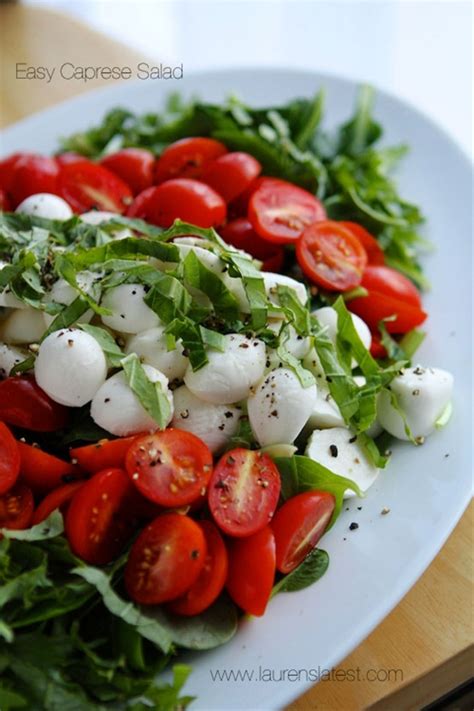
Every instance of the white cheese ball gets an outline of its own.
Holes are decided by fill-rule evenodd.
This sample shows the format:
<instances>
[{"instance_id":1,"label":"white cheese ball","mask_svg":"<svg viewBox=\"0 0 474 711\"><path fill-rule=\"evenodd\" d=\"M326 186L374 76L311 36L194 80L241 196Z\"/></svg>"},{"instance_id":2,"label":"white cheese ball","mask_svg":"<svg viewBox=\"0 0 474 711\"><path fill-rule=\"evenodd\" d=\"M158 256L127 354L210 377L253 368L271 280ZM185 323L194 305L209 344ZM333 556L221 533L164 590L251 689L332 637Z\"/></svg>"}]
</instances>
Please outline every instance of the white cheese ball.
<instances>
[{"instance_id":1,"label":"white cheese ball","mask_svg":"<svg viewBox=\"0 0 474 711\"><path fill-rule=\"evenodd\" d=\"M350 430L344 427L338 427L329 429L315 430L308 441L306 455L336 474L352 480L358 485L363 493L374 483L380 471L371 461ZM354 492L347 490L343 498L349 498L355 496Z\"/></svg>"},{"instance_id":2,"label":"white cheese ball","mask_svg":"<svg viewBox=\"0 0 474 711\"><path fill-rule=\"evenodd\" d=\"M174 416L172 422L173 427L190 432L202 439L213 453L217 453L224 449L230 439L237 431L242 410L232 405L218 405L203 401L192 394L184 384L173 392L174 404Z\"/></svg>"},{"instance_id":3,"label":"white cheese ball","mask_svg":"<svg viewBox=\"0 0 474 711\"><path fill-rule=\"evenodd\" d=\"M68 328L53 332L41 343L35 365L35 375L38 385L55 401L61 404L72 407L79 407L91 401L94 396L105 380L107 375L107 365L104 353L96 340L90 335L79 329Z\"/></svg>"},{"instance_id":4,"label":"white cheese ball","mask_svg":"<svg viewBox=\"0 0 474 711\"><path fill-rule=\"evenodd\" d=\"M53 285L50 292L45 296L45 301L49 303L53 302L66 306L70 304L81 294L64 279L60 278ZM94 296L94 286L98 276L88 271L77 273L76 277L78 285L84 292L91 296ZM89 323L95 313L89 308L79 319L81 323ZM55 316L45 313L45 318L48 328L55 318Z\"/></svg>"},{"instance_id":5,"label":"white cheese ball","mask_svg":"<svg viewBox=\"0 0 474 711\"><path fill-rule=\"evenodd\" d=\"M29 307L26 309L15 309L7 318L2 325L1 333L3 341L10 344L29 344L34 343L40 340L46 330L47 326L44 316L44 312Z\"/></svg>"},{"instance_id":6,"label":"white cheese ball","mask_svg":"<svg viewBox=\"0 0 474 711\"><path fill-rule=\"evenodd\" d=\"M40 193L31 195L22 201L17 207L15 212L54 220L66 220L72 217L73 213L67 202L60 197L53 194L45 193Z\"/></svg>"},{"instance_id":7,"label":"white cheese ball","mask_svg":"<svg viewBox=\"0 0 474 711\"><path fill-rule=\"evenodd\" d=\"M120 216L115 213L107 211L91 210L80 215L80 220L86 223L97 226L103 223L106 223ZM133 234L131 230L127 228L119 228L111 233L114 239L122 239L133 236Z\"/></svg>"},{"instance_id":8,"label":"white cheese ball","mask_svg":"<svg viewBox=\"0 0 474 711\"><path fill-rule=\"evenodd\" d=\"M21 350L15 347L0 343L0 380L8 377L13 367L27 358L28 355L26 351Z\"/></svg>"},{"instance_id":9,"label":"white cheese ball","mask_svg":"<svg viewBox=\"0 0 474 711\"><path fill-rule=\"evenodd\" d=\"M266 446L274 444L291 444L302 430L312 411L317 397L317 388L315 384L307 388L303 387L295 373L287 368L277 368L264 377L248 400L248 414L253 433L261 446Z\"/></svg>"},{"instance_id":10,"label":"white cheese ball","mask_svg":"<svg viewBox=\"0 0 474 711\"><path fill-rule=\"evenodd\" d=\"M183 353L183 348L182 343L178 340L176 349L168 350L165 331L165 327L158 327L147 330L130 337L127 340L125 351L127 354L136 353L139 357L141 361L156 368L166 375L169 380L182 379L189 363L188 359Z\"/></svg>"},{"instance_id":11,"label":"white cheese ball","mask_svg":"<svg viewBox=\"0 0 474 711\"><path fill-rule=\"evenodd\" d=\"M279 306L279 302L277 290L278 285L286 286L294 290L299 301L304 305L306 305L308 298L307 291L305 285L302 283L285 275L269 272L261 272L261 275L264 281L265 289L270 302ZM276 318L284 318L284 314L278 311L270 311L269 316Z\"/></svg>"},{"instance_id":12,"label":"white cheese ball","mask_svg":"<svg viewBox=\"0 0 474 711\"><path fill-rule=\"evenodd\" d=\"M201 399L216 404L228 404L238 402L248 397L252 387L258 383L264 373L266 359L265 345L262 341L239 334L229 334L224 336L225 344L225 352L209 349L207 353L208 363L195 372L189 364L184 377L184 382L192 393Z\"/></svg>"},{"instance_id":13,"label":"white cheese ball","mask_svg":"<svg viewBox=\"0 0 474 711\"><path fill-rule=\"evenodd\" d=\"M102 322L112 330L128 334L136 334L160 325L160 320L153 310L144 302L146 291L144 286L140 284L122 284L107 291L101 300L101 306L110 310L112 315L101 315Z\"/></svg>"},{"instance_id":14,"label":"white cheese ball","mask_svg":"<svg viewBox=\"0 0 474 711\"><path fill-rule=\"evenodd\" d=\"M292 325L284 329L281 338L282 344L291 355L300 360L304 358L309 353L311 346L311 339L308 337L304 337L298 334ZM267 328L277 334L280 333L282 326L282 321L279 319L270 319L267 324Z\"/></svg>"},{"instance_id":15,"label":"white cheese ball","mask_svg":"<svg viewBox=\"0 0 474 711\"><path fill-rule=\"evenodd\" d=\"M317 384L318 390L316 402L305 426L310 430L340 427L345 427L345 422L339 408L331 394L325 380L322 378L317 380Z\"/></svg>"},{"instance_id":16,"label":"white cheese ball","mask_svg":"<svg viewBox=\"0 0 474 711\"><path fill-rule=\"evenodd\" d=\"M407 423L414 438L424 438L433 432L435 428L435 423L452 398L453 377L449 372L435 368L426 368L417 366L404 369L390 384L390 389L397 399L398 404L405 416ZM395 437L402 440L408 440L403 418L391 404L390 393L382 391L379 396L377 409L379 422L383 428Z\"/></svg>"},{"instance_id":17,"label":"white cheese ball","mask_svg":"<svg viewBox=\"0 0 474 711\"><path fill-rule=\"evenodd\" d=\"M316 317L321 325L326 327L326 334L334 344L336 343L337 331L337 326L338 316L336 311L332 307L328 306L327 307L323 307L312 312L312 315ZM371 341L372 339L370 331L366 323L357 315L350 313L353 323L353 324L364 346L368 349L370 349Z\"/></svg>"},{"instance_id":18,"label":"white cheese ball","mask_svg":"<svg viewBox=\"0 0 474 711\"><path fill-rule=\"evenodd\" d=\"M91 415L96 424L112 434L119 436L125 436L158 430L158 424L144 408L137 397L129 386L124 372L122 371L107 379L105 383L98 389L91 403ZM164 393L167 397L170 405L170 416L165 426L170 423L173 413L173 397L168 388L168 379L161 372L150 366L144 364L143 368L150 382L159 382L162 386Z\"/></svg>"}]
</instances>

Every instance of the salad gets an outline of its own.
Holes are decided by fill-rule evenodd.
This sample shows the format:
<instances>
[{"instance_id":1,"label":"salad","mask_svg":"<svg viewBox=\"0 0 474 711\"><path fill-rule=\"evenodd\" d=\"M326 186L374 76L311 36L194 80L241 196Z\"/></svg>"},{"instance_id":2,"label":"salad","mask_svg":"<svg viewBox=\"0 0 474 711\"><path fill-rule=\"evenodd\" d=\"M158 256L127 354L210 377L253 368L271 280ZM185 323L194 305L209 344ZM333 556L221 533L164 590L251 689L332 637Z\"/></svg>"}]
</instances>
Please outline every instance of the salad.
<instances>
[{"instance_id":1,"label":"salad","mask_svg":"<svg viewBox=\"0 0 474 711\"><path fill-rule=\"evenodd\" d=\"M299 590L318 580L328 569L329 556L318 544L336 521L346 497L363 496L388 464L392 437L419 445L450 418L453 378L447 371L413 362L426 317L420 291L427 286L417 254L426 244L418 232L423 220L419 209L402 198L388 173L406 149L376 147L382 131L371 115L372 91L362 87L353 118L331 134L322 129L323 94L276 108L252 109L233 98L221 106L171 99L165 113L139 116L117 108L98 126L64 140L55 157L19 152L0 161L0 623L0 708L58 709L175 709L193 701L181 693L190 668L179 662L179 650L205 650L225 643L236 633L240 614L263 616L274 594ZM174 679L165 685L157 674L171 663Z\"/></svg>"}]
</instances>

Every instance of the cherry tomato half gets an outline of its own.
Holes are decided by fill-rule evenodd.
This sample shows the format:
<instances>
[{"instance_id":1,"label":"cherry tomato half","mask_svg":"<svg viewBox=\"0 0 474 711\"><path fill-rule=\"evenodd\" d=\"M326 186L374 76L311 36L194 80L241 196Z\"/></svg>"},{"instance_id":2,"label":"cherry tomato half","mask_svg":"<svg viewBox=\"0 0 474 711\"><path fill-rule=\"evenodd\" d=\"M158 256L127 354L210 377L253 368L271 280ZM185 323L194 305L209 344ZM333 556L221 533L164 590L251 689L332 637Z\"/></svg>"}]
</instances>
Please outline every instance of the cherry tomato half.
<instances>
[{"instance_id":1,"label":"cherry tomato half","mask_svg":"<svg viewBox=\"0 0 474 711\"><path fill-rule=\"evenodd\" d=\"M395 334L402 334L407 332L420 325L426 320L427 314L420 308L397 299L378 292L370 291L367 296L355 298L349 301L347 305L350 311L360 316L367 324L372 331L376 331L380 322L384 319L387 332Z\"/></svg>"},{"instance_id":2,"label":"cherry tomato half","mask_svg":"<svg viewBox=\"0 0 474 711\"><path fill-rule=\"evenodd\" d=\"M283 247L268 242L257 235L249 221L245 218L237 218L220 229L220 234L227 243L245 251L262 262L262 271L278 272L281 268L284 260L284 252Z\"/></svg>"},{"instance_id":3,"label":"cherry tomato half","mask_svg":"<svg viewBox=\"0 0 474 711\"><path fill-rule=\"evenodd\" d=\"M213 139L204 137L183 138L168 146L157 160L155 176L156 183L160 183L173 178L200 178L204 167L209 162L225 154L227 150L223 144Z\"/></svg>"},{"instance_id":4,"label":"cherry tomato half","mask_svg":"<svg viewBox=\"0 0 474 711\"><path fill-rule=\"evenodd\" d=\"M248 210L248 217L256 232L263 238L276 243L282 244L295 242L300 236L304 229L315 222L326 219L326 212L320 201L312 194L288 182L271 178L263 178L250 198Z\"/></svg>"},{"instance_id":5,"label":"cherry tomato half","mask_svg":"<svg viewBox=\"0 0 474 711\"><path fill-rule=\"evenodd\" d=\"M83 485L84 481L76 481L62 486L50 492L41 502L36 509L32 518L31 525L36 525L47 519L54 510L60 509L63 514L67 511L68 505L72 498Z\"/></svg>"},{"instance_id":6,"label":"cherry tomato half","mask_svg":"<svg viewBox=\"0 0 474 711\"><path fill-rule=\"evenodd\" d=\"M27 486L18 482L13 488L0 496L0 528L6 528L12 530L22 530L28 528L32 518L34 506L33 494Z\"/></svg>"},{"instance_id":7,"label":"cherry tomato half","mask_svg":"<svg viewBox=\"0 0 474 711\"><path fill-rule=\"evenodd\" d=\"M191 433L181 430L170 428L163 431L136 438L126 456L126 468L130 478L142 494L152 501L163 506L176 507L187 505L197 500L205 489L211 475L213 462L212 454L204 442Z\"/></svg>"},{"instance_id":8,"label":"cherry tomato half","mask_svg":"<svg viewBox=\"0 0 474 711\"><path fill-rule=\"evenodd\" d=\"M184 594L197 580L206 562L206 541L202 528L189 517L175 513L168 513L159 516L142 531L132 546L125 570L124 580L127 591L132 599L141 604L157 604L171 600Z\"/></svg>"},{"instance_id":9,"label":"cherry tomato half","mask_svg":"<svg viewBox=\"0 0 474 711\"><path fill-rule=\"evenodd\" d=\"M132 503L134 499L134 489L125 472L119 469L107 469L96 474L76 492L68 508L65 528L67 538L73 552L88 563L99 565L107 564L117 557L133 534L137 524L137 520Z\"/></svg>"},{"instance_id":10,"label":"cherry tomato half","mask_svg":"<svg viewBox=\"0 0 474 711\"><path fill-rule=\"evenodd\" d=\"M34 447L22 442L18 442L21 460L20 468L22 480L32 489L34 493L45 493L63 484L68 482L69 478L80 478L75 473L74 467L70 462L64 461L50 454L43 451L39 447Z\"/></svg>"},{"instance_id":11,"label":"cherry tomato half","mask_svg":"<svg viewBox=\"0 0 474 711\"><path fill-rule=\"evenodd\" d=\"M247 153L243 152L231 152L225 154L208 164L204 169L201 178L201 180L209 185L224 198L225 202L230 202L239 196L251 185L261 172L262 166L254 157Z\"/></svg>"},{"instance_id":12,"label":"cherry tomato half","mask_svg":"<svg viewBox=\"0 0 474 711\"><path fill-rule=\"evenodd\" d=\"M377 292L396 299L408 304L418 307L422 307L421 297L420 293L411 281L406 277L396 270L386 266L368 265L365 271L362 280L362 286L366 288L369 292Z\"/></svg>"},{"instance_id":13,"label":"cherry tomato half","mask_svg":"<svg viewBox=\"0 0 474 711\"><path fill-rule=\"evenodd\" d=\"M59 179L59 193L69 204L74 211L78 213L89 211L95 209L119 213L124 213L127 207L132 201L132 193L127 184L113 173L102 166L90 162L81 161L66 164L62 166Z\"/></svg>"},{"instance_id":14,"label":"cherry tomato half","mask_svg":"<svg viewBox=\"0 0 474 711\"><path fill-rule=\"evenodd\" d=\"M200 521L199 525L203 531L205 538L207 551L204 564L198 578L184 594L169 604L169 609L175 613L187 616L197 615L209 607L219 596L225 584L228 570L228 560L227 551L221 535L215 525L209 521Z\"/></svg>"},{"instance_id":15,"label":"cherry tomato half","mask_svg":"<svg viewBox=\"0 0 474 711\"><path fill-rule=\"evenodd\" d=\"M53 401L37 384L32 375L23 375L10 377L0 382L0 419L11 425L38 432L52 432L64 428L68 422L69 417L67 408Z\"/></svg>"},{"instance_id":16,"label":"cherry tomato half","mask_svg":"<svg viewBox=\"0 0 474 711\"><path fill-rule=\"evenodd\" d=\"M20 454L18 444L9 430L3 422L0 422L0 494L3 494L11 488L15 483L18 477L20 470Z\"/></svg>"},{"instance_id":17,"label":"cherry tomato half","mask_svg":"<svg viewBox=\"0 0 474 711\"><path fill-rule=\"evenodd\" d=\"M7 212L12 211L12 205L8 196L5 190L1 189L0 190L0 211Z\"/></svg>"},{"instance_id":18,"label":"cherry tomato half","mask_svg":"<svg viewBox=\"0 0 474 711\"><path fill-rule=\"evenodd\" d=\"M379 337L375 333L371 333L371 341L370 352L373 357L377 359L387 357L388 354Z\"/></svg>"},{"instance_id":19,"label":"cherry tomato half","mask_svg":"<svg viewBox=\"0 0 474 711\"><path fill-rule=\"evenodd\" d=\"M70 449L70 456L72 461L77 463L82 470L92 474L107 468L125 468L125 457L131 445L137 437L133 436L111 440L104 439L92 444Z\"/></svg>"},{"instance_id":20,"label":"cherry tomato half","mask_svg":"<svg viewBox=\"0 0 474 711\"><path fill-rule=\"evenodd\" d=\"M59 168L55 160L49 157L37 155L24 155L14 164L10 190L13 203L15 207L29 196L38 193L49 193L56 194L58 191L58 184Z\"/></svg>"},{"instance_id":21,"label":"cherry tomato half","mask_svg":"<svg viewBox=\"0 0 474 711\"><path fill-rule=\"evenodd\" d=\"M209 483L208 494L208 501L211 512L219 528L229 535L239 537L250 536L268 524L277 506L281 485L278 469L270 457L262 452L239 448L229 451L223 455L217 464Z\"/></svg>"},{"instance_id":22,"label":"cherry tomato half","mask_svg":"<svg viewBox=\"0 0 474 711\"><path fill-rule=\"evenodd\" d=\"M136 196L132 203L128 208L126 213L128 217L141 219L149 221L149 215L154 194L155 196L156 186L147 188Z\"/></svg>"},{"instance_id":23,"label":"cherry tomato half","mask_svg":"<svg viewBox=\"0 0 474 711\"><path fill-rule=\"evenodd\" d=\"M135 196L153 184L155 163L155 157L151 152L145 149L129 147L120 150L103 158L99 163L112 172L124 181L130 188Z\"/></svg>"},{"instance_id":24,"label":"cherry tomato half","mask_svg":"<svg viewBox=\"0 0 474 711\"><path fill-rule=\"evenodd\" d=\"M340 224L347 229L349 229L360 242L367 253L368 261L368 265L383 265L385 261L384 253L377 240L362 226L356 223L348 221L341 221Z\"/></svg>"},{"instance_id":25,"label":"cherry tomato half","mask_svg":"<svg viewBox=\"0 0 474 711\"><path fill-rule=\"evenodd\" d=\"M367 263L367 256L364 249L358 239L348 230L335 221L325 220L314 224L305 229L296 246L296 254L299 265L306 276L319 286L332 291L346 291L355 287L361 282L363 271Z\"/></svg>"},{"instance_id":26,"label":"cherry tomato half","mask_svg":"<svg viewBox=\"0 0 474 711\"><path fill-rule=\"evenodd\" d=\"M275 537L276 551L276 568L285 575L295 569L315 546L325 531L330 521L335 505L334 496L326 492L318 491L309 491L295 496L284 503L277 511L272 521L271 526Z\"/></svg>"},{"instance_id":27,"label":"cherry tomato half","mask_svg":"<svg viewBox=\"0 0 474 711\"><path fill-rule=\"evenodd\" d=\"M266 526L252 536L232 542L229 549L229 569L226 588L234 602L246 612L259 617L264 614L273 587L276 565L276 552L274 535L270 527Z\"/></svg>"}]
</instances>

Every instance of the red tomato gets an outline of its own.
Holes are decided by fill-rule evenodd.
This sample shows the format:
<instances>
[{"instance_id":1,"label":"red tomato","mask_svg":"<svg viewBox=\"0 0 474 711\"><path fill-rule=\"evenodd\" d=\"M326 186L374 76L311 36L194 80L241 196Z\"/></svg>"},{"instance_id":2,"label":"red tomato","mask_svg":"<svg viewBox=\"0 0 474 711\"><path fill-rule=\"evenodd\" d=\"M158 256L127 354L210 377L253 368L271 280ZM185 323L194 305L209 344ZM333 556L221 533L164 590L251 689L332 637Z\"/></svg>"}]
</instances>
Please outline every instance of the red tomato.
<instances>
[{"instance_id":1,"label":"red tomato","mask_svg":"<svg viewBox=\"0 0 474 711\"><path fill-rule=\"evenodd\" d=\"M69 417L68 409L52 400L44 391L40 389L32 375L24 375L10 377L0 382L0 419L11 425L38 432L53 432L63 428L67 425Z\"/></svg>"},{"instance_id":2,"label":"red tomato","mask_svg":"<svg viewBox=\"0 0 474 711\"><path fill-rule=\"evenodd\" d=\"M15 167L19 160L24 157L31 157L33 154L17 152L0 161L0 188L4 190L6 193L10 193L11 189Z\"/></svg>"},{"instance_id":3,"label":"red tomato","mask_svg":"<svg viewBox=\"0 0 474 711\"><path fill-rule=\"evenodd\" d=\"M134 498L134 489L124 471L117 469L107 469L97 473L76 492L68 508L65 528L67 538L73 552L85 561L95 565L104 565L115 559L120 553L133 534L137 523L134 507L130 505Z\"/></svg>"},{"instance_id":4,"label":"red tomato","mask_svg":"<svg viewBox=\"0 0 474 711\"><path fill-rule=\"evenodd\" d=\"M153 184L155 161L154 155L149 151L145 149L129 147L131 148L125 148L103 158L99 163L112 172L124 181L131 189L134 195L138 194Z\"/></svg>"},{"instance_id":5,"label":"red tomato","mask_svg":"<svg viewBox=\"0 0 474 711\"><path fill-rule=\"evenodd\" d=\"M78 481L63 485L47 494L36 509L32 517L31 525L36 525L48 518L51 513L57 509L61 509L64 515L68 507L69 502L75 494L83 485L84 481Z\"/></svg>"},{"instance_id":6,"label":"red tomato","mask_svg":"<svg viewBox=\"0 0 474 711\"><path fill-rule=\"evenodd\" d=\"M55 158L60 167L61 166L80 163L84 163L93 164L91 160L82 155L72 152L66 152L55 156Z\"/></svg>"},{"instance_id":7,"label":"red tomato","mask_svg":"<svg viewBox=\"0 0 474 711\"><path fill-rule=\"evenodd\" d=\"M376 292L399 300L405 303L418 307L422 307L421 296L417 289L409 279L399 272L387 266L377 266L369 265L365 271L362 280L362 286L370 292Z\"/></svg>"},{"instance_id":8,"label":"red tomato","mask_svg":"<svg viewBox=\"0 0 474 711\"><path fill-rule=\"evenodd\" d=\"M58 191L58 183L59 169L57 163L53 158L39 155L24 155L14 164L10 190L14 206L16 206L29 196L38 193L51 193L56 194Z\"/></svg>"},{"instance_id":9,"label":"red tomato","mask_svg":"<svg viewBox=\"0 0 474 711\"><path fill-rule=\"evenodd\" d=\"M263 178L249 200L248 217L253 227L260 236L272 242L283 244L295 242L307 226L313 223L326 218L326 212L320 201L312 194L288 182L271 178Z\"/></svg>"},{"instance_id":10,"label":"red tomato","mask_svg":"<svg viewBox=\"0 0 474 711\"><path fill-rule=\"evenodd\" d=\"M407 332L418 326L426 320L427 314L421 308L384 294L373 291L366 296L353 299L349 301L347 305L350 311L360 316L367 324L372 331L377 331L380 321L396 316L393 320L389 320L385 321L386 328L389 333L402 334Z\"/></svg>"},{"instance_id":11,"label":"red tomato","mask_svg":"<svg viewBox=\"0 0 474 711\"><path fill-rule=\"evenodd\" d=\"M208 494L209 507L218 526L229 535L239 537L251 536L268 524L277 506L281 484L278 470L271 458L262 452L239 448L230 451L223 455L217 464L209 483Z\"/></svg>"},{"instance_id":12,"label":"red tomato","mask_svg":"<svg viewBox=\"0 0 474 711\"><path fill-rule=\"evenodd\" d=\"M168 146L157 160L155 178L155 182L160 183L175 178L200 178L204 166L211 161L225 154L227 150L223 144L213 139L202 137L180 139Z\"/></svg>"},{"instance_id":13,"label":"red tomato","mask_svg":"<svg viewBox=\"0 0 474 711\"><path fill-rule=\"evenodd\" d=\"M382 344L379 337L373 333L371 335L371 342L370 351L371 355L375 358L384 358L388 356L387 352L385 348Z\"/></svg>"},{"instance_id":14,"label":"red tomato","mask_svg":"<svg viewBox=\"0 0 474 711\"><path fill-rule=\"evenodd\" d=\"M253 194L260 184L269 179L262 176L252 182L243 193L242 193L228 205L228 214L229 218L235 219L239 217L245 217L247 218L249 202Z\"/></svg>"},{"instance_id":15,"label":"red tomato","mask_svg":"<svg viewBox=\"0 0 474 711\"><path fill-rule=\"evenodd\" d=\"M136 438L126 456L126 469L131 479L142 494L155 503L170 507L180 507L196 501L205 489L211 475L213 462L212 454L207 446L196 436L186 431L170 428L163 431Z\"/></svg>"},{"instance_id":16,"label":"red tomato","mask_svg":"<svg viewBox=\"0 0 474 711\"><path fill-rule=\"evenodd\" d=\"M284 503L277 511L272 521L271 526L275 537L276 551L276 568L285 575L295 569L315 546L325 531L328 525L335 507L335 499L333 495L322 491L309 491L295 496Z\"/></svg>"},{"instance_id":17,"label":"red tomato","mask_svg":"<svg viewBox=\"0 0 474 711\"><path fill-rule=\"evenodd\" d=\"M156 187L149 187L136 196L126 213L128 217L142 219L148 221L150 210L154 194L155 196Z\"/></svg>"},{"instance_id":18,"label":"red tomato","mask_svg":"<svg viewBox=\"0 0 474 711\"><path fill-rule=\"evenodd\" d=\"M245 218L237 218L220 229L220 234L227 243L247 252L257 259L262 261L262 270L266 271L277 272L282 267L284 259L284 251L282 247L273 244L261 238L254 230L250 222Z\"/></svg>"},{"instance_id":19,"label":"red tomato","mask_svg":"<svg viewBox=\"0 0 474 711\"><path fill-rule=\"evenodd\" d=\"M169 605L170 610L175 613L187 616L197 615L209 607L219 596L225 584L228 570L228 558L226 548L221 535L213 523L209 521L200 521L199 525L203 531L205 538L207 551L204 564L199 576L183 596L172 601Z\"/></svg>"},{"instance_id":20,"label":"red tomato","mask_svg":"<svg viewBox=\"0 0 474 711\"><path fill-rule=\"evenodd\" d=\"M1 189L0 190L0 211L7 212L12 211L12 206L8 196L5 190Z\"/></svg>"},{"instance_id":21,"label":"red tomato","mask_svg":"<svg viewBox=\"0 0 474 711\"><path fill-rule=\"evenodd\" d=\"M114 440L103 439L97 442L97 443L71 449L70 454L71 460L76 461L80 468L89 473L95 473L107 468L125 468L125 456L136 437L133 436Z\"/></svg>"},{"instance_id":22,"label":"red tomato","mask_svg":"<svg viewBox=\"0 0 474 711\"><path fill-rule=\"evenodd\" d=\"M37 447L34 447L22 442L18 442L21 460L20 468L22 480L32 489L34 493L45 493L63 484L68 482L69 478L80 478L75 473L73 465L41 450Z\"/></svg>"},{"instance_id":23,"label":"red tomato","mask_svg":"<svg viewBox=\"0 0 474 711\"><path fill-rule=\"evenodd\" d=\"M12 530L20 530L28 528L32 518L34 506L33 496L31 490L23 484L18 483L11 489L0 496L0 528L6 528Z\"/></svg>"},{"instance_id":24,"label":"red tomato","mask_svg":"<svg viewBox=\"0 0 474 711\"><path fill-rule=\"evenodd\" d=\"M358 239L348 230L335 221L325 220L314 224L305 229L296 246L296 254L299 265L306 276L319 286L331 291L347 291L360 284L363 271L367 263L367 256L364 249Z\"/></svg>"},{"instance_id":25,"label":"red tomato","mask_svg":"<svg viewBox=\"0 0 474 711\"><path fill-rule=\"evenodd\" d=\"M206 561L206 541L202 528L189 517L175 513L168 513L159 516L142 531L132 546L125 570L124 580L127 592L134 601L141 604L157 604L171 600L184 594L197 580Z\"/></svg>"},{"instance_id":26,"label":"red tomato","mask_svg":"<svg viewBox=\"0 0 474 711\"><path fill-rule=\"evenodd\" d=\"M383 265L385 261L384 253L377 240L363 227L357 223L346 221L341 221L340 224L347 229L349 229L360 242L367 253L368 261L368 265Z\"/></svg>"},{"instance_id":27,"label":"red tomato","mask_svg":"<svg viewBox=\"0 0 474 711\"><path fill-rule=\"evenodd\" d=\"M75 212L80 213L95 209L119 213L124 213L127 207L132 201L132 193L127 184L113 173L102 166L90 162L80 161L78 162L68 163L62 166L59 181L59 192Z\"/></svg>"},{"instance_id":28,"label":"red tomato","mask_svg":"<svg viewBox=\"0 0 474 711\"><path fill-rule=\"evenodd\" d=\"M250 537L235 541L231 545L229 551L229 569L226 587L233 601L247 613L257 616L263 615L270 597L274 581L276 563L275 542L273 533L269 525L265 527Z\"/></svg>"},{"instance_id":29,"label":"red tomato","mask_svg":"<svg viewBox=\"0 0 474 711\"><path fill-rule=\"evenodd\" d=\"M20 454L18 444L9 430L4 423L0 421L0 494L3 494L11 488L15 483L18 477L20 470Z\"/></svg>"},{"instance_id":30,"label":"red tomato","mask_svg":"<svg viewBox=\"0 0 474 711\"><path fill-rule=\"evenodd\" d=\"M247 153L243 152L232 152L224 155L211 162L204 168L201 179L215 190L223 197L226 202L232 201L244 192L251 185L261 172L262 166L254 157Z\"/></svg>"}]
</instances>

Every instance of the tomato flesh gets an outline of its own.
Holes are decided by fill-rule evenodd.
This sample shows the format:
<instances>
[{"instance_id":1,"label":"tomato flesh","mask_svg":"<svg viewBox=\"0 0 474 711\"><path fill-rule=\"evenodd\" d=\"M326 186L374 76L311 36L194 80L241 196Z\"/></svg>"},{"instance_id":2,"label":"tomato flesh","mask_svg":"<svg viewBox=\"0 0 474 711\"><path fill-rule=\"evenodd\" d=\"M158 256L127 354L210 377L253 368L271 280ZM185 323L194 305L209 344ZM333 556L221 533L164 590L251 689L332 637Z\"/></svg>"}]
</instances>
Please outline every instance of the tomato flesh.
<instances>
[{"instance_id":1,"label":"tomato flesh","mask_svg":"<svg viewBox=\"0 0 474 711\"><path fill-rule=\"evenodd\" d=\"M131 445L137 437L133 436L110 440L104 439L92 444L70 449L70 456L73 463L77 462L78 466L83 470L92 474L107 468L125 468L125 457Z\"/></svg>"},{"instance_id":2,"label":"tomato flesh","mask_svg":"<svg viewBox=\"0 0 474 711\"><path fill-rule=\"evenodd\" d=\"M155 157L151 152L145 149L129 147L104 157L101 161L101 165L108 169L124 181L130 188L135 196L153 184L155 163Z\"/></svg>"},{"instance_id":3,"label":"tomato flesh","mask_svg":"<svg viewBox=\"0 0 474 711\"><path fill-rule=\"evenodd\" d=\"M230 222L220 230L220 234L227 243L245 251L262 262L262 270L274 272L278 272L283 265L284 257L284 251L283 247L268 242L260 237L254 230L250 222L245 218L240 217Z\"/></svg>"},{"instance_id":4,"label":"tomato flesh","mask_svg":"<svg viewBox=\"0 0 474 711\"><path fill-rule=\"evenodd\" d=\"M18 445L21 459L21 464L20 468L22 480L32 489L34 493L44 493L53 489L75 478L79 478L73 466L70 462L64 461L38 448L19 441Z\"/></svg>"},{"instance_id":5,"label":"tomato flesh","mask_svg":"<svg viewBox=\"0 0 474 711\"><path fill-rule=\"evenodd\" d=\"M158 184L174 178L189 178L196 179L201 177L203 169L209 162L225 154L227 150L223 144L216 140L204 137L183 138L173 143L166 148L158 159L156 166L155 179Z\"/></svg>"},{"instance_id":6,"label":"tomato flesh","mask_svg":"<svg viewBox=\"0 0 474 711\"><path fill-rule=\"evenodd\" d=\"M76 481L59 487L50 492L41 502L35 510L32 518L31 525L35 525L47 519L53 511L60 508L64 515L67 510L69 503L75 494L83 485L84 481Z\"/></svg>"},{"instance_id":7,"label":"tomato flesh","mask_svg":"<svg viewBox=\"0 0 474 711\"><path fill-rule=\"evenodd\" d=\"M203 172L201 179L219 193L227 203L234 200L240 195L254 182L261 172L262 166L254 157L247 153L241 152L230 152L218 158L207 165Z\"/></svg>"},{"instance_id":8,"label":"tomato flesh","mask_svg":"<svg viewBox=\"0 0 474 711\"><path fill-rule=\"evenodd\" d=\"M21 483L17 483L14 487L0 496L0 528L4 528L12 530L22 530L28 528L32 518L34 506L33 494L27 486Z\"/></svg>"},{"instance_id":9,"label":"tomato flesh","mask_svg":"<svg viewBox=\"0 0 474 711\"><path fill-rule=\"evenodd\" d=\"M338 223L349 230L359 241L363 247L367 255L369 265L384 265L385 260L384 253L377 240L362 226L356 223L348 221L342 221Z\"/></svg>"},{"instance_id":10,"label":"tomato flesh","mask_svg":"<svg viewBox=\"0 0 474 711\"><path fill-rule=\"evenodd\" d=\"M263 616L273 587L276 565L276 556L275 539L270 526L266 526L250 537L233 541L229 550L229 569L226 588L233 601L247 613L257 616Z\"/></svg>"},{"instance_id":11,"label":"tomato flesh","mask_svg":"<svg viewBox=\"0 0 474 711\"><path fill-rule=\"evenodd\" d=\"M132 192L126 183L113 173L102 166L90 162L80 161L66 164L62 166L59 179L59 192L75 212L80 213L95 209L117 213L124 213L127 207L132 201Z\"/></svg>"},{"instance_id":12,"label":"tomato flesh","mask_svg":"<svg viewBox=\"0 0 474 711\"><path fill-rule=\"evenodd\" d=\"M10 377L0 382L0 419L8 424L33 431L42 432L52 432L62 429L67 425L69 418L68 409L52 400L37 384L32 375L24 375Z\"/></svg>"},{"instance_id":13,"label":"tomato flesh","mask_svg":"<svg viewBox=\"0 0 474 711\"><path fill-rule=\"evenodd\" d=\"M7 492L15 483L19 475L20 469L20 454L18 444L14 438L10 431L4 423L0 421L0 494Z\"/></svg>"},{"instance_id":14,"label":"tomato flesh","mask_svg":"<svg viewBox=\"0 0 474 711\"><path fill-rule=\"evenodd\" d=\"M10 190L13 203L15 207L25 199L31 195L38 193L49 193L56 194L58 191L58 183L59 169L57 163L53 158L37 155L24 155L14 164Z\"/></svg>"}]
</instances>

